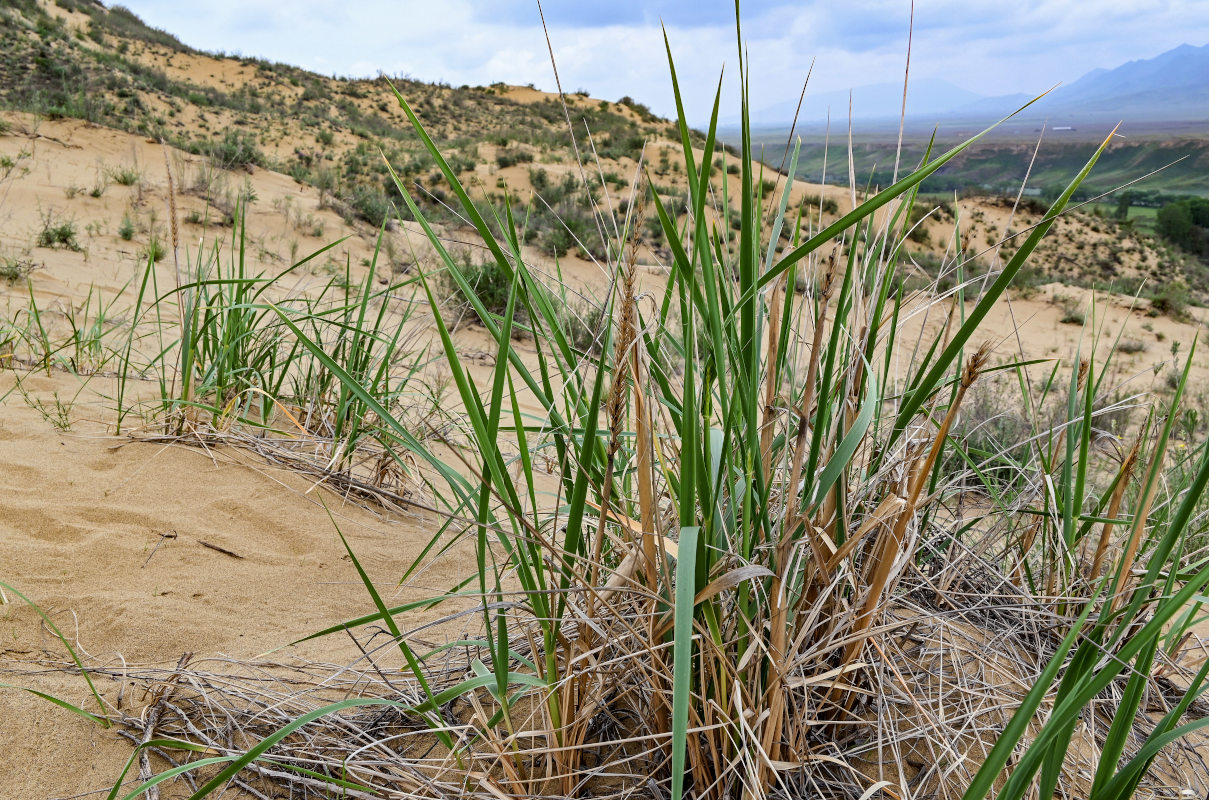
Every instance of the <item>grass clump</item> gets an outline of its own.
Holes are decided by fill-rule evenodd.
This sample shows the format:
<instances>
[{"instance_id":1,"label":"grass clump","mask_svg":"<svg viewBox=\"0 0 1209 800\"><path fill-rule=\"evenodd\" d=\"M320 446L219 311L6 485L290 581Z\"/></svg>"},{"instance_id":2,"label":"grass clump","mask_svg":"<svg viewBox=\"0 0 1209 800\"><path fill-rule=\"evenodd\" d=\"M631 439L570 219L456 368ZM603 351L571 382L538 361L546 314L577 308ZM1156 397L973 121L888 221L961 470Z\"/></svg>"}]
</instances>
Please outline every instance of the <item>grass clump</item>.
<instances>
[{"instance_id":1,"label":"grass clump","mask_svg":"<svg viewBox=\"0 0 1209 800\"><path fill-rule=\"evenodd\" d=\"M23 280L36 268L35 262L26 257L18 257L0 256L0 279L10 284Z\"/></svg>"},{"instance_id":2,"label":"grass clump","mask_svg":"<svg viewBox=\"0 0 1209 800\"><path fill-rule=\"evenodd\" d=\"M1154 315L1164 315L1176 320L1188 320L1188 313L1187 309L1190 299L1189 287L1181 279L1162 283L1151 299L1148 311Z\"/></svg>"},{"instance_id":3,"label":"grass clump","mask_svg":"<svg viewBox=\"0 0 1209 800\"><path fill-rule=\"evenodd\" d=\"M142 175L138 168L133 166L128 166L111 169L107 174L110 180L119 185L129 187L136 186L142 181Z\"/></svg>"},{"instance_id":4,"label":"grass clump","mask_svg":"<svg viewBox=\"0 0 1209 800\"><path fill-rule=\"evenodd\" d=\"M1119 352L1126 354L1135 354L1145 352L1148 348L1147 344L1143 339L1124 339L1119 342L1117 348Z\"/></svg>"},{"instance_id":5,"label":"grass clump","mask_svg":"<svg viewBox=\"0 0 1209 800\"><path fill-rule=\"evenodd\" d=\"M133 239L137 229L134 221L128 213L124 213L118 229L118 236L125 241L130 241Z\"/></svg>"},{"instance_id":6,"label":"grass clump","mask_svg":"<svg viewBox=\"0 0 1209 800\"><path fill-rule=\"evenodd\" d=\"M1176 657L1202 605L1209 567L1188 550L1209 485L1209 447L1168 455L1195 348L1191 347L1171 397L1158 401L1138 430L1105 430L1111 357L1042 364L997 358L982 326L1111 141L1110 135L994 272L972 276L957 265L950 292L907 296L905 249L917 189L975 140L921 160L920 167L807 237L787 214L789 190L769 196L760 182L743 95L737 227L710 221L716 114L698 157L686 119L679 118L688 221L639 180L617 219L585 203L611 285L601 304L599 346L587 347L566 314L565 291L525 261L516 214L472 199L413 107L398 93L399 103L483 245L479 258L450 250L398 173L391 175L439 264L416 277L460 405L451 431L434 445L412 435L380 359L400 335L373 302L373 271L358 288L346 274L331 312L262 302L263 283L236 264L179 288L180 341L164 415L183 431L208 416L211 431L237 417L271 425L270 398L339 397L380 434L384 456L420 475L440 525L403 582L423 572L431 555L461 544L475 556L467 580L390 609L349 549L375 610L314 635L390 632L393 676L371 662L359 672L346 699L322 705L333 684L313 678L308 703L246 703L225 713L256 724L258 742L240 755L224 742L231 723L204 701L164 715L160 747L223 753L182 767L207 770L193 796L201 799L259 764L287 785L299 775L333 794L445 796L733 798L906 795L918 787L967 800L1068 796L1120 800L1164 785L1151 769L1168 744L1209 724L1197 703L1209 671L1184 669ZM661 293L642 299L636 240L647 203L673 256ZM487 370L467 369L454 336L450 294L478 321L496 352ZM405 629L408 610L437 605L477 627L447 646ZM997 373L1012 419L978 446L980 393ZM941 335L899 337L900 322L931 313L944 318ZM334 402L302 427L342 425ZM1180 690L1156 679L1156 668L1180 673ZM274 360L282 352L307 354L283 371ZM532 351L514 345L518 328L532 332ZM1129 438L1111 459L1103 437ZM302 376L301 390L281 392L289 376Z\"/></svg>"},{"instance_id":7,"label":"grass clump","mask_svg":"<svg viewBox=\"0 0 1209 800\"><path fill-rule=\"evenodd\" d=\"M141 253L143 260L153 263L158 263L165 257L167 250L166 246L157 233L153 232L148 241L147 247Z\"/></svg>"},{"instance_id":8,"label":"grass clump","mask_svg":"<svg viewBox=\"0 0 1209 800\"><path fill-rule=\"evenodd\" d=\"M526 150L513 148L503 148L498 151L496 155L496 163L501 168L507 168L518 164L531 163L534 159L532 153Z\"/></svg>"},{"instance_id":9,"label":"grass clump","mask_svg":"<svg viewBox=\"0 0 1209 800\"><path fill-rule=\"evenodd\" d=\"M200 149L209 157L215 165L224 170L233 170L238 169L249 170L253 167L265 165L265 157L252 133L235 130L227 130L220 139L209 142Z\"/></svg>"},{"instance_id":10,"label":"grass clump","mask_svg":"<svg viewBox=\"0 0 1209 800\"><path fill-rule=\"evenodd\" d=\"M655 783L663 797L732 798L815 794L824 786L856 798L878 790L855 764L892 766L909 780L973 800L1028 797L1038 779L1044 796L1078 786L1099 800L1133 796L1164 743L1206 722L1186 716L1207 674L1186 675L1190 692L1171 695L1161 719L1144 713L1145 692L1158 691L1151 668L1192 624L1185 611L1209 581L1203 564L1176 579L1179 548L1209 480L1209 454L1202 448L1178 492L1163 494L1164 457L1176 415L1152 414L1125 463L1103 462L1096 447L1108 368L1088 362L1047 371L1040 398L1027 363L996 364L980 327L1096 161L1094 155L1003 266L967 301L960 281L945 336L915 352L895 339L895 321L908 312L897 273L915 188L963 149L943 153L813 236L778 249L789 195L763 199L745 129L738 228L733 245L716 235L704 213L714 138L707 134L703 160L684 150L691 229L683 231L655 192L649 198L675 258L665 291L648 310L640 306L630 218L616 220L601 346L585 360L556 296L521 256L522 235L504 215L485 218L400 95L402 105L486 247L493 279L447 248L410 195L402 194L448 276L422 283L462 407L458 470L434 448L412 445L449 520L425 552L461 537L477 556L468 584L480 630L457 645L468 651L456 667L436 668L400 626L406 609L389 609L362 572L377 611L321 633L344 632L354 624L386 625L408 668L410 696L395 689L315 709L279 729L200 788L203 795L308 720L365 705L396 708L459 758L419 765L407 792L436 798L483 774L504 797L639 794ZM1019 477L992 477L965 448L969 469L954 477L946 468L962 410L977 406L975 390L992 371L1008 372L1020 387L1022 413L1004 439L1034 433L1016 456ZM438 289L451 279L498 349L487 375L463 368ZM355 743L330 763L368 789L391 785ZM438 710L457 700L469 738L456 742ZM992 499L972 523L961 511L973 481ZM518 353L512 337L522 313L534 335L535 356ZM1074 746L1076 726L1091 714L1101 727L1093 747ZM956 643L989 656L943 665ZM802 296L790 290L801 271L815 275ZM967 729L984 717L997 720L991 735ZM681 372L665 369L667 351L677 353ZM323 342L307 337L300 343L318 356ZM1187 366L1170 402L1179 403Z\"/></svg>"},{"instance_id":11,"label":"grass clump","mask_svg":"<svg viewBox=\"0 0 1209 800\"><path fill-rule=\"evenodd\" d=\"M443 296L447 298L442 305L456 329L464 320L480 326L486 326L499 319L506 311L511 290L512 278L509 272L501 269L497 261L465 249L446 265L437 282ZM512 334L519 339L524 335L523 325L525 313L522 309L516 316L517 325Z\"/></svg>"},{"instance_id":12,"label":"grass clump","mask_svg":"<svg viewBox=\"0 0 1209 800\"><path fill-rule=\"evenodd\" d=\"M76 252L82 251L82 247L77 240L77 228L74 220L59 218L52 212L47 212L41 216L41 227L37 235L36 240L37 246L54 249L63 248Z\"/></svg>"}]
</instances>

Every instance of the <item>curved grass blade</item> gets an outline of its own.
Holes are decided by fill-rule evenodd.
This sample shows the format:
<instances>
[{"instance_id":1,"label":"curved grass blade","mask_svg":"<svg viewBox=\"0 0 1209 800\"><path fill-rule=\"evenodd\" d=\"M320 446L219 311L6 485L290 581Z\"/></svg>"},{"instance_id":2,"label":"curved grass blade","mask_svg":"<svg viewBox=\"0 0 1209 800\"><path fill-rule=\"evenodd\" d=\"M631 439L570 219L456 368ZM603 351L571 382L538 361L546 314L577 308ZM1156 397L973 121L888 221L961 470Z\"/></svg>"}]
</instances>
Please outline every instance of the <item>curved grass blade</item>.
<instances>
[{"instance_id":1,"label":"curved grass blade","mask_svg":"<svg viewBox=\"0 0 1209 800\"><path fill-rule=\"evenodd\" d=\"M87 683L88 687L100 710L102 716L95 716L64 702L45 694L29 689L25 690L74 712L94 720L104 728L109 728L112 723L105 715L105 705L88 672L82 663L75 650L48 615L34 602L21 592L6 582L0 581L0 588L10 591L34 609L67 650L70 656Z\"/></svg>"}]
</instances>

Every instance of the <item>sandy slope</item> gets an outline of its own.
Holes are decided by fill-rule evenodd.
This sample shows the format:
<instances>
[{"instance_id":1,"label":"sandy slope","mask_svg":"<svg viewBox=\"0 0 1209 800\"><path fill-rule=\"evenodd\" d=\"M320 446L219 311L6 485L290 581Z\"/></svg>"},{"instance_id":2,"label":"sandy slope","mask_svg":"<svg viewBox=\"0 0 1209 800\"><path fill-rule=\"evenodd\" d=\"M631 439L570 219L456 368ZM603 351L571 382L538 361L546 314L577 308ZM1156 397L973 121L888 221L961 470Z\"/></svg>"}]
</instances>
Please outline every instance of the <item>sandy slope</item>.
<instances>
[{"instance_id":1,"label":"sandy slope","mask_svg":"<svg viewBox=\"0 0 1209 800\"><path fill-rule=\"evenodd\" d=\"M210 455L198 449L122 442L87 428L71 433L56 432L33 409L9 402L0 418L0 576L40 604L91 664L118 668L124 662L172 665L186 652L248 659L335 622L363 614L372 607L324 509L304 481L225 452ZM129 745L44 701L10 690L0 690L0 796L15 798L59 797L97 788L114 779L130 751ZM397 592L394 584L427 539L432 522L419 517L386 519L345 504L327 494L342 529L388 603L424 597L423 584L442 589L463 575L466 559L452 558L436 563L415 586ZM37 614L10 593L9 604L0 608L0 681L48 688L74 703L89 706L85 684L77 677L35 677L25 672L42 660L63 661L67 653L48 630L40 630ZM350 660L351 645L343 636L289 649L275 657ZM112 701L119 687L118 682L101 680L99 686ZM203 546L203 541L240 554L238 559ZM0 391L12 384L5 376Z\"/></svg>"}]
</instances>

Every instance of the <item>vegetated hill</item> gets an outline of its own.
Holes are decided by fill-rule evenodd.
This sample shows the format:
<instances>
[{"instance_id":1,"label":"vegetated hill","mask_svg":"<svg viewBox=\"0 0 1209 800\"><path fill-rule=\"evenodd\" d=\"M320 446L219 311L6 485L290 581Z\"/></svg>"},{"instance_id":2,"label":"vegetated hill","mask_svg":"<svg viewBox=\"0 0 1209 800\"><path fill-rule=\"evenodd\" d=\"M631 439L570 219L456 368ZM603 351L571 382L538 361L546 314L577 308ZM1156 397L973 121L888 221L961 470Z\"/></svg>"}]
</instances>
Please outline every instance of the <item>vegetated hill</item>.
<instances>
[{"instance_id":1,"label":"vegetated hill","mask_svg":"<svg viewBox=\"0 0 1209 800\"><path fill-rule=\"evenodd\" d=\"M391 215L398 193L381 154L415 193L427 213L448 220L442 203L447 189L384 78L365 80L330 78L278 63L197 52L166 32L148 27L122 6L107 8L94 0L6 0L0 7L0 105L53 118L70 117L133 132L213 159L221 168L267 167L319 188L326 200L347 219L378 225ZM576 163L563 106L556 96L501 84L484 87L453 87L399 78L393 80L458 174L476 173L488 190L527 190L530 170L548 169L548 203L570 220L571 233L589 249L599 250L588 221L561 186L562 174ZM668 123L626 97L616 104L573 94L566 99L583 149L593 148L603 165L594 182L626 186L645 144L678 135ZM561 234L544 205L535 208L531 236L552 253L565 252L575 241Z\"/></svg>"},{"instance_id":2,"label":"vegetated hill","mask_svg":"<svg viewBox=\"0 0 1209 800\"><path fill-rule=\"evenodd\" d=\"M225 174L263 167L318 189L317 211L336 212L346 224L378 227L395 216L408 218L386 164L390 162L429 218L452 229L465 224L445 206L449 189L399 106L386 79L358 80L326 77L278 63L198 52L164 31L150 28L122 6L108 8L94 0L7 0L0 7L0 105L50 118L77 118L165 143L202 157ZM680 139L672 124L626 98L617 103L570 95L566 111L558 97L520 86L453 87L401 78L394 81L462 181L482 192L484 203L500 205L506 192L528 206L523 222L525 242L545 257L602 258L605 248L592 208L624 209L628 187L643 151L654 189L674 211L684 196L685 178L675 155ZM1124 283L1125 288L1185 273L1181 260L1126 225L1074 214L1057 227L1034 260L1038 280L1051 275L1076 284ZM997 244L1030 223L1028 208L1012 219L998 196L966 198L956 207L937 196L920 202L909 250L924 269L934 273L961 248L968 275L1013 248ZM848 189L797 183L791 199L804 228L833 219L852 207ZM217 183L194 167L191 175L178 175L178 188L203 200L206 210L229 224L240 199L250 195L232 180ZM999 177L1023 174L1031 151L1015 145L989 158L982 169ZM1075 173L1087 156L1081 145L1054 162L1034 165L1034 173L1057 185ZM648 247L646 257L667 263L659 227L651 212L639 232ZM715 180L727 179L732 205L740 194L736 172L723 151L710 167ZM730 237L737 217L721 206L708 213ZM566 117L575 129L590 188L586 193ZM813 143L802 154L807 166L823 151ZM944 189L945 172L933 177L924 190ZM765 192L778 191L774 173L760 184ZM1205 283L1189 273L1185 279L1199 295ZM858 146L858 185L867 186ZM1118 146L1104 157L1110 167ZM917 156L908 148L904 165Z\"/></svg>"}]
</instances>

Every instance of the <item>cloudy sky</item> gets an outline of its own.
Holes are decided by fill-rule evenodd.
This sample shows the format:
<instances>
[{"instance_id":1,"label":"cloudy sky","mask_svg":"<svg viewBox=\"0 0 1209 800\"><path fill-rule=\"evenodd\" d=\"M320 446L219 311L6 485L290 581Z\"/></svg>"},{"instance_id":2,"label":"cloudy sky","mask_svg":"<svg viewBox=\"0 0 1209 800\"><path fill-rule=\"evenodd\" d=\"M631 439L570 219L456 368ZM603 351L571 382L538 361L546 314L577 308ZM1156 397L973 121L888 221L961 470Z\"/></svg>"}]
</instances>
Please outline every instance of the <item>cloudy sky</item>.
<instances>
[{"instance_id":1,"label":"cloudy sky","mask_svg":"<svg viewBox=\"0 0 1209 800\"><path fill-rule=\"evenodd\" d=\"M322 73L363 77L384 73L460 85L501 81L555 88L536 0L212 0L186 4L176 0L121 0L148 23L171 32L193 47L257 56L302 66ZM1070 82L1091 69L1153 56L1184 43L1199 45L1209 43L1209 0L916 0L911 79L945 80L982 96L1043 91L1059 81ZM613 100L628 94L668 116L674 108L659 24L665 23L693 122L704 118L722 67L733 77L737 60L733 2L718 0L545 0L543 7L564 89ZM753 108L760 109L795 101L813 59L816 64L808 95L903 80L911 0L745 0L743 35L750 53Z\"/></svg>"}]
</instances>

